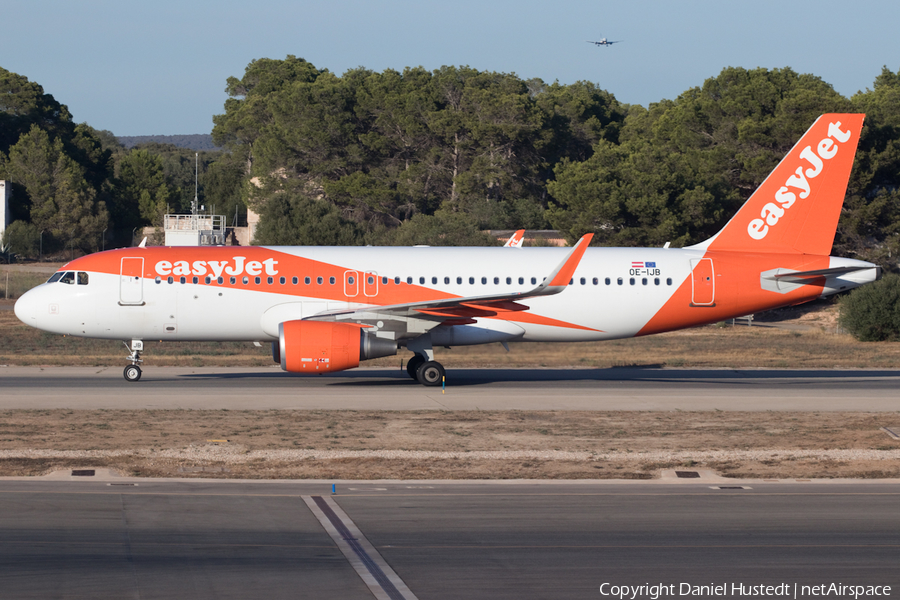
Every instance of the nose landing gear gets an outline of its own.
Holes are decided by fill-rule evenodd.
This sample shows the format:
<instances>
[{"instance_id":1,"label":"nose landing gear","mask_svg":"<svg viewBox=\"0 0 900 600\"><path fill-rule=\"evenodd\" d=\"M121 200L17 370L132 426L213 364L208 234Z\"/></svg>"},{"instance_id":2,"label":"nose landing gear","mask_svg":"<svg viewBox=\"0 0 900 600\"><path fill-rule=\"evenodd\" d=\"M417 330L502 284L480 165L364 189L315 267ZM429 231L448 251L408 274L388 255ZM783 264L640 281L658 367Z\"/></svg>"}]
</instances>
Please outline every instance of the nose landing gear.
<instances>
[{"instance_id":1,"label":"nose landing gear","mask_svg":"<svg viewBox=\"0 0 900 600\"><path fill-rule=\"evenodd\" d=\"M132 340L130 348L126 342L126 348L130 350L130 355L126 359L131 361L132 364L125 367L123 374L125 379L130 382L135 382L141 379L142 371L139 364L143 362L139 354L143 351L143 344L142 340Z\"/></svg>"}]
</instances>

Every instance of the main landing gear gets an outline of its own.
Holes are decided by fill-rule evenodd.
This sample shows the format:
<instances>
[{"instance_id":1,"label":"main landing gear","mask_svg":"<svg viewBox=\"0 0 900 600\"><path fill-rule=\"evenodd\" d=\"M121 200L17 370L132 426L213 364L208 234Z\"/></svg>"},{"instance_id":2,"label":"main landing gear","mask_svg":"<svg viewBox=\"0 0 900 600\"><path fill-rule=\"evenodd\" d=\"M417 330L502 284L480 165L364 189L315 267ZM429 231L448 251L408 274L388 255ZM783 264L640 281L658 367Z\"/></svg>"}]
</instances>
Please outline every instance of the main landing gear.
<instances>
[{"instance_id":1,"label":"main landing gear","mask_svg":"<svg viewBox=\"0 0 900 600\"><path fill-rule=\"evenodd\" d=\"M143 344L142 340L132 340L130 348L126 342L126 348L130 350L130 355L126 358L132 362L132 364L125 367L123 374L125 379L130 382L135 382L141 379L142 371L139 364L143 362L139 354L143 351Z\"/></svg>"},{"instance_id":2,"label":"main landing gear","mask_svg":"<svg viewBox=\"0 0 900 600\"><path fill-rule=\"evenodd\" d=\"M442 384L445 376L445 369L441 364L420 354L416 354L409 361L407 365L407 371L410 377L422 384L426 386L437 386Z\"/></svg>"}]
</instances>

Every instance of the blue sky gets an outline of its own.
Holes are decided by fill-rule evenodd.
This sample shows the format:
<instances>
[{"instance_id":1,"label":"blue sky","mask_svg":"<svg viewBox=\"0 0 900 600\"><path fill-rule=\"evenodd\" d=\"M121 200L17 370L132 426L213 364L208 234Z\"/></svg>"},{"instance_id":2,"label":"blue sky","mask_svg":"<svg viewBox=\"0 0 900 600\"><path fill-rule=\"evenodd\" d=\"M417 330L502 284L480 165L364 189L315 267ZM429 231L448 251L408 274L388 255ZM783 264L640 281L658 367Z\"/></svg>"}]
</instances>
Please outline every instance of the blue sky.
<instances>
[{"instance_id":1,"label":"blue sky","mask_svg":"<svg viewBox=\"0 0 900 600\"><path fill-rule=\"evenodd\" d=\"M730 2L726 0L645 1L567 0L460 0L437 2L418 0L221 0L214 2L159 0L143 3L120 0L4 0L0 38L0 67L28 77L69 107L76 120L121 135L210 133L213 115L223 112L225 78L242 75L247 63L256 58L283 58L290 53L339 74L358 65L377 71L415 66L467 65L480 70L513 72L522 77L570 83L580 80L595 82L624 102L644 105L675 97L729 66L782 68L818 75L846 97L870 87L884 64L896 73L900 67L900 47L896 35L900 10L897 0L795 0ZM610 47L596 47L585 42L603 37L623 42Z\"/></svg>"}]
</instances>

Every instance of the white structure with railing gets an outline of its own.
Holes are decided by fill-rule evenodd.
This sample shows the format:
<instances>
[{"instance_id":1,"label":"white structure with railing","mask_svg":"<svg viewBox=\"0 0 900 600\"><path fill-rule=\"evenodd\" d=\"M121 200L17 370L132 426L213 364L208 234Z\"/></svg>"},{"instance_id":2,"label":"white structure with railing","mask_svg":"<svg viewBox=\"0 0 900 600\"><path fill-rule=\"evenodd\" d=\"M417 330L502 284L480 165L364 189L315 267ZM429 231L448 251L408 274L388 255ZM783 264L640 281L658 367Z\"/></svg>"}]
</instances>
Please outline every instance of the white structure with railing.
<instances>
[{"instance_id":1,"label":"white structure with railing","mask_svg":"<svg viewBox=\"0 0 900 600\"><path fill-rule=\"evenodd\" d=\"M224 245L226 238L226 226L225 217L221 215L191 215L167 214L164 218L165 246L197 246Z\"/></svg>"}]
</instances>

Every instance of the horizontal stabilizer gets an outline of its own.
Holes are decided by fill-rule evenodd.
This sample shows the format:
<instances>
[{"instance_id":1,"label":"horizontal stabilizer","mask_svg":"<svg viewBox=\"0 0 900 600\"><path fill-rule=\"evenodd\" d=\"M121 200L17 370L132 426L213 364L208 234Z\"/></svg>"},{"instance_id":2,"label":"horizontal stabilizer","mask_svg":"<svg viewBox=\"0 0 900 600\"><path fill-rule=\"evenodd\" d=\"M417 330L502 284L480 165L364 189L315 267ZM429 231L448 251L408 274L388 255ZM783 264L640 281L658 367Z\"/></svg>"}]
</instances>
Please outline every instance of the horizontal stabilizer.
<instances>
[{"instance_id":1,"label":"horizontal stabilizer","mask_svg":"<svg viewBox=\"0 0 900 600\"><path fill-rule=\"evenodd\" d=\"M806 271L794 272L789 271L779 272L771 275L770 278L774 279L803 280L814 279L824 277L830 277L839 276L848 273L873 268L870 266L855 266L846 266L831 268Z\"/></svg>"}]
</instances>

